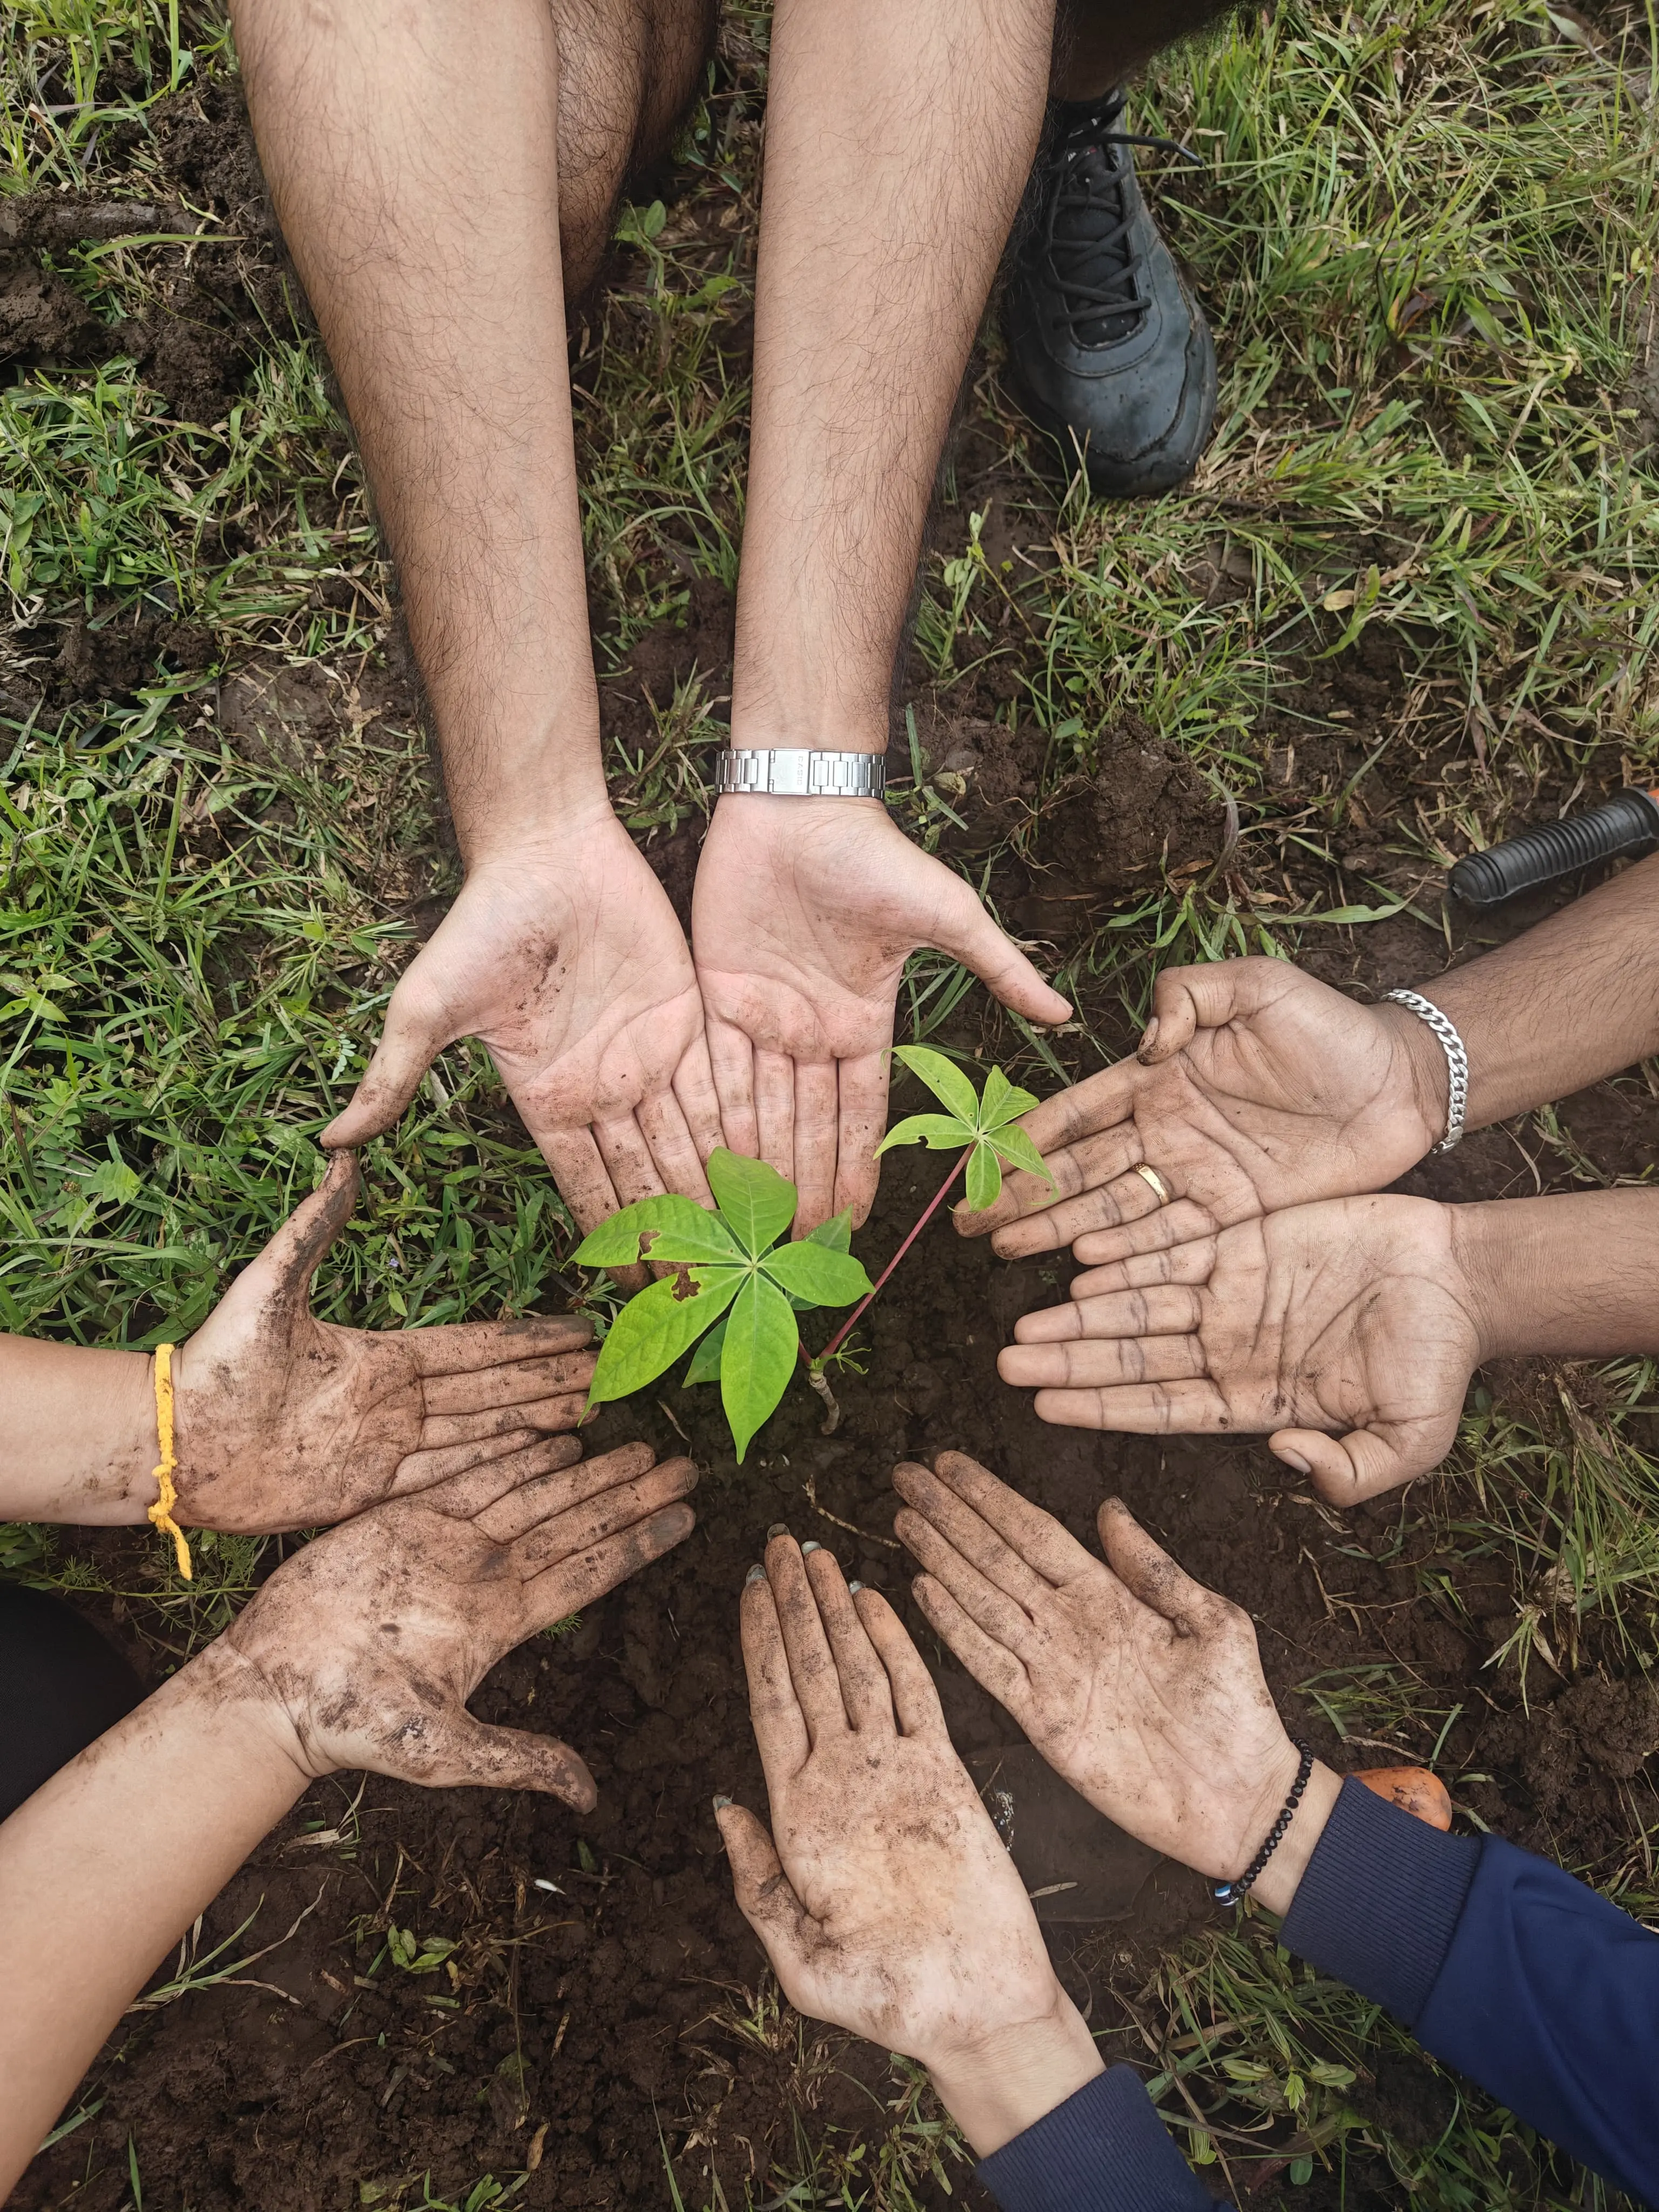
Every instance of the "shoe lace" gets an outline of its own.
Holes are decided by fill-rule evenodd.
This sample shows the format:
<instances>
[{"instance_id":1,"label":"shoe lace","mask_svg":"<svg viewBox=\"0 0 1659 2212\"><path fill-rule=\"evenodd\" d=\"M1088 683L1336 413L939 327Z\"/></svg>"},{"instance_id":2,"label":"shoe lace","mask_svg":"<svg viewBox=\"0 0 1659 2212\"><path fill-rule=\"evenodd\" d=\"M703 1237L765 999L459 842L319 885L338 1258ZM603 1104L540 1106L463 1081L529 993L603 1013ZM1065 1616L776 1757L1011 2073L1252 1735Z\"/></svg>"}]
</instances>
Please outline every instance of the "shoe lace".
<instances>
[{"instance_id":1,"label":"shoe lace","mask_svg":"<svg viewBox=\"0 0 1659 2212\"><path fill-rule=\"evenodd\" d=\"M1138 145L1155 149L1202 167L1198 156L1168 137L1132 133L1117 129L1127 101L1124 91L1114 88L1066 129L1054 161L1054 179L1042 221L1042 246L1049 261L1059 310L1053 326L1067 331L1074 342L1090 346L1117 343L1133 334L1147 311L1137 280L1145 255L1132 244L1134 209L1131 166L1106 149Z\"/></svg>"}]
</instances>

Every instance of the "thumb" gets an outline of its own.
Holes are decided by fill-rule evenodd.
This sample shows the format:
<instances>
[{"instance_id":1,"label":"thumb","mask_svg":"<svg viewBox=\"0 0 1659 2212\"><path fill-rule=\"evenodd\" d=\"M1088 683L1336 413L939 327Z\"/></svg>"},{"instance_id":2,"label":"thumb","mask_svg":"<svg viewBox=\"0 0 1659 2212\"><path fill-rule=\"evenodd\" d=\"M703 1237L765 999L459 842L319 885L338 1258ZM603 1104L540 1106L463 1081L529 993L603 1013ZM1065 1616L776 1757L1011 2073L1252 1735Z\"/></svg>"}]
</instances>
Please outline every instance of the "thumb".
<instances>
[{"instance_id":1,"label":"thumb","mask_svg":"<svg viewBox=\"0 0 1659 2212\"><path fill-rule=\"evenodd\" d=\"M785 1968L799 1961L804 1949L803 1937L810 1917L784 1873L769 1831L753 1814L726 1799L715 1798L714 1812L732 1871L735 1895L740 1910L762 1941L781 1980Z\"/></svg>"},{"instance_id":2,"label":"thumb","mask_svg":"<svg viewBox=\"0 0 1659 2212\"><path fill-rule=\"evenodd\" d=\"M1073 1006L1045 981L1037 969L993 920L969 886L953 877L954 895L942 917L943 927L932 940L937 949L957 959L979 977L1001 1003L1035 1023L1052 1025L1071 1018Z\"/></svg>"},{"instance_id":3,"label":"thumb","mask_svg":"<svg viewBox=\"0 0 1659 2212\"><path fill-rule=\"evenodd\" d=\"M583 1760L562 1741L519 1729L486 1725L462 1707L426 1724L425 1759L411 1778L433 1787L471 1786L526 1790L556 1796L581 1813L591 1811L599 1800L597 1788Z\"/></svg>"},{"instance_id":4,"label":"thumb","mask_svg":"<svg viewBox=\"0 0 1659 2212\"><path fill-rule=\"evenodd\" d=\"M210 1320L231 1321L268 1304L279 1304L289 1319L304 1311L316 1270L355 1209L361 1183L356 1153L342 1150L332 1156L324 1182L295 1210L255 1260L238 1276Z\"/></svg>"},{"instance_id":5,"label":"thumb","mask_svg":"<svg viewBox=\"0 0 1659 2212\"><path fill-rule=\"evenodd\" d=\"M1152 1013L1136 1053L1139 1062L1147 1066L1159 1065L1188 1045L1198 1029L1220 1027L1230 1020L1251 1017L1284 987L1286 963L1254 956L1166 969L1158 975L1153 988Z\"/></svg>"},{"instance_id":6,"label":"thumb","mask_svg":"<svg viewBox=\"0 0 1659 2212\"><path fill-rule=\"evenodd\" d=\"M1419 1425L1382 1424L1374 1428L1360 1428L1336 1438L1319 1431L1280 1431L1269 1437L1270 1449L1296 1472L1308 1475L1321 1497L1334 1505L1352 1505L1408 1481L1438 1463L1451 1440L1449 1434L1436 1449L1425 1449Z\"/></svg>"},{"instance_id":7,"label":"thumb","mask_svg":"<svg viewBox=\"0 0 1659 2212\"><path fill-rule=\"evenodd\" d=\"M433 1003L417 975L418 960L396 988L389 1002L382 1036L346 1109L322 1133L320 1141L330 1149L359 1145L393 1127L406 1109L432 1061L457 1033Z\"/></svg>"}]
</instances>

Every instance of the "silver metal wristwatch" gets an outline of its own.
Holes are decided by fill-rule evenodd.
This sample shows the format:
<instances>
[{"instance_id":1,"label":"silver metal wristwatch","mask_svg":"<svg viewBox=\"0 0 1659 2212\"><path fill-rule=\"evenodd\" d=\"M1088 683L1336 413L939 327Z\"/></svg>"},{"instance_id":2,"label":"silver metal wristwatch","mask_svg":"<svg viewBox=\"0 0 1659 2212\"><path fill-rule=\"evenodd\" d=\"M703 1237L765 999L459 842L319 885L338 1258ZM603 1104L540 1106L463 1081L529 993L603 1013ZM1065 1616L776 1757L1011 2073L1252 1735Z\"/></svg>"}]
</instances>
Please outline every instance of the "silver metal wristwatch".
<instances>
[{"instance_id":1,"label":"silver metal wristwatch","mask_svg":"<svg viewBox=\"0 0 1659 2212\"><path fill-rule=\"evenodd\" d=\"M801 748L757 750L729 749L720 757L716 774L716 793L884 798L886 784L884 756L861 752L815 750Z\"/></svg>"},{"instance_id":2,"label":"silver metal wristwatch","mask_svg":"<svg viewBox=\"0 0 1659 2212\"><path fill-rule=\"evenodd\" d=\"M1448 1064L1449 1088L1447 1127L1443 1138L1431 1150L1436 1154L1446 1153L1455 1147L1463 1136L1470 1064L1459 1032L1448 1017L1422 995L1407 989L1395 989L1384 994L1384 1001L1401 1004L1426 1024L1440 1042Z\"/></svg>"}]
</instances>

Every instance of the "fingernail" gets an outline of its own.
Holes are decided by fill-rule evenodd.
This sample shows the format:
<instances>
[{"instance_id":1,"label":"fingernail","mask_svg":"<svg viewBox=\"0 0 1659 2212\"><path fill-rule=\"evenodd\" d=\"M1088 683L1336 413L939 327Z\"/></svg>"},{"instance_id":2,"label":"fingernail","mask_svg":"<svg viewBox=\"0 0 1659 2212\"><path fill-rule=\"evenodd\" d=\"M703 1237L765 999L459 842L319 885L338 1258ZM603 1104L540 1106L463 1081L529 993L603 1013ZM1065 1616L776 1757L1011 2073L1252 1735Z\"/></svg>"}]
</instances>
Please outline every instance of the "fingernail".
<instances>
[{"instance_id":1,"label":"fingernail","mask_svg":"<svg viewBox=\"0 0 1659 2212\"><path fill-rule=\"evenodd\" d=\"M865 1586L860 1580L854 1580L848 1584L849 1595L855 1595L864 1589Z\"/></svg>"},{"instance_id":2,"label":"fingernail","mask_svg":"<svg viewBox=\"0 0 1659 2212\"><path fill-rule=\"evenodd\" d=\"M1137 1048L1138 1054L1142 1056L1154 1049L1160 1025L1158 1018L1154 1016L1147 1024Z\"/></svg>"},{"instance_id":3,"label":"fingernail","mask_svg":"<svg viewBox=\"0 0 1659 2212\"><path fill-rule=\"evenodd\" d=\"M1291 1450L1280 1449L1276 1455L1283 1463L1304 1477L1311 1474L1310 1464L1301 1455Z\"/></svg>"},{"instance_id":4,"label":"fingernail","mask_svg":"<svg viewBox=\"0 0 1659 2212\"><path fill-rule=\"evenodd\" d=\"M745 1586L766 1579L766 1571L763 1565L757 1564L750 1566L745 1577Z\"/></svg>"},{"instance_id":5,"label":"fingernail","mask_svg":"<svg viewBox=\"0 0 1659 2212\"><path fill-rule=\"evenodd\" d=\"M816 1540L810 1540L801 1545L801 1550L804 1555L817 1552L823 1547Z\"/></svg>"},{"instance_id":6,"label":"fingernail","mask_svg":"<svg viewBox=\"0 0 1659 2212\"><path fill-rule=\"evenodd\" d=\"M717 1794L713 1796L712 1802L713 1808L716 1813L731 1806L734 1800L728 1795Z\"/></svg>"},{"instance_id":7,"label":"fingernail","mask_svg":"<svg viewBox=\"0 0 1659 2212\"><path fill-rule=\"evenodd\" d=\"M781 1521L770 1525L767 1531L767 1537L769 1541L788 1533L787 1525Z\"/></svg>"}]
</instances>

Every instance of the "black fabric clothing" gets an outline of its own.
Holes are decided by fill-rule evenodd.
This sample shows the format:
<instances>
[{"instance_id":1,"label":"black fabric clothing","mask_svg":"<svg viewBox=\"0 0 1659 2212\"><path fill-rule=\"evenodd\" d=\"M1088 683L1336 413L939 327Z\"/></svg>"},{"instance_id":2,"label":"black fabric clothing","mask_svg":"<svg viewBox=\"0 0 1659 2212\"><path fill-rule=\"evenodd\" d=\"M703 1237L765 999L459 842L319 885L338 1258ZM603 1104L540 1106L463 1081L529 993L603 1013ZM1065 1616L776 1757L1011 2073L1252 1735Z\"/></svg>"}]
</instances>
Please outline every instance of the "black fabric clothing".
<instances>
[{"instance_id":1,"label":"black fabric clothing","mask_svg":"<svg viewBox=\"0 0 1659 2212\"><path fill-rule=\"evenodd\" d=\"M50 1595L15 1583L0 1583L0 1820L9 1815L46 1780L140 1703L145 1692L135 1673L100 1636L67 1605Z\"/></svg>"}]
</instances>

